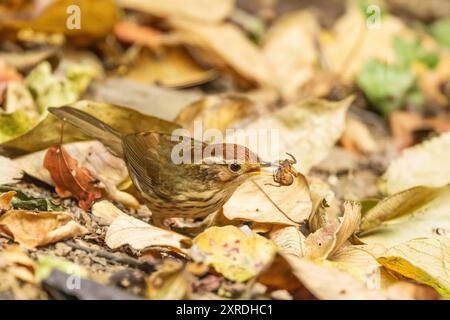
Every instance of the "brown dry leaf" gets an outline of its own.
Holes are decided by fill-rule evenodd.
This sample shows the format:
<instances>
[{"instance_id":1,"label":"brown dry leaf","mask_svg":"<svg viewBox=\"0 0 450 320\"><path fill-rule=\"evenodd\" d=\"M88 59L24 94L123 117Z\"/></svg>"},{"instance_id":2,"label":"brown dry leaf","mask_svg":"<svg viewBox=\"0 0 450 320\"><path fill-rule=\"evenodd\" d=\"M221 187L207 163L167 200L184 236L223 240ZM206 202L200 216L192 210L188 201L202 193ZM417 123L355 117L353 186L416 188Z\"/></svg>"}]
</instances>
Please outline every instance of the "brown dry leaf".
<instances>
[{"instance_id":1,"label":"brown dry leaf","mask_svg":"<svg viewBox=\"0 0 450 320\"><path fill-rule=\"evenodd\" d=\"M81 41L93 40L104 36L112 29L117 17L117 10L113 0L99 0L94 2L86 0L78 0L76 3L78 9L73 8L74 3L70 0L59 0L55 1L45 1L48 5L38 5L44 1L31 1L40 7L32 7L26 8L22 11L18 10L14 12L0 16L0 28L4 28L7 31L19 31L23 29L30 29L37 32L52 33L61 33ZM68 28L69 22L71 26L78 21L80 24L80 28Z\"/></svg>"},{"instance_id":2,"label":"brown dry leaf","mask_svg":"<svg viewBox=\"0 0 450 320\"><path fill-rule=\"evenodd\" d=\"M294 274L302 283L316 298L324 300L340 300L345 299L358 300L362 299L367 300L383 300L387 299L385 292L382 290L369 289L363 284L350 275L335 268L317 264L309 260L290 255L283 255L290 265Z\"/></svg>"},{"instance_id":3,"label":"brown dry leaf","mask_svg":"<svg viewBox=\"0 0 450 320\"><path fill-rule=\"evenodd\" d=\"M34 260L30 258L24 250L17 245L12 245L3 249L0 256L0 260L4 261L8 268L8 272L13 274L17 279L30 283L36 283L35 272L37 266Z\"/></svg>"},{"instance_id":4,"label":"brown dry leaf","mask_svg":"<svg viewBox=\"0 0 450 320\"><path fill-rule=\"evenodd\" d=\"M23 173L19 166L14 163L11 159L1 156L0 157L0 184L9 184L17 182L17 180L21 179L23 175Z\"/></svg>"},{"instance_id":5,"label":"brown dry leaf","mask_svg":"<svg viewBox=\"0 0 450 320\"><path fill-rule=\"evenodd\" d=\"M368 127L362 122L357 119L352 117L348 117L346 123L345 129L342 136L340 141L343 147L349 151L365 153L372 153L376 152L379 148L377 143L370 131Z\"/></svg>"},{"instance_id":6,"label":"brown dry leaf","mask_svg":"<svg viewBox=\"0 0 450 320\"><path fill-rule=\"evenodd\" d=\"M128 207L135 208L139 207L139 202L130 194L119 190L119 185L128 178L128 172L125 162L120 158L114 156L107 150L103 144L97 141L86 141L67 144L64 145L65 150L69 153L72 158L78 161L79 166L86 168L98 182L97 187L104 189L108 197L113 200L122 203ZM43 163L45 157L46 151L44 150L14 159L13 163L27 174L47 183L50 185L55 185L48 171L44 170Z\"/></svg>"},{"instance_id":7,"label":"brown dry leaf","mask_svg":"<svg viewBox=\"0 0 450 320\"><path fill-rule=\"evenodd\" d=\"M437 290L444 297L450 297L450 273L448 267L450 264L450 239L443 237L437 237L433 238L418 238L400 244L390 248L387 251L377 258L378 262L387 268L415 281L429 285Z\"/></svg>"},{"instance_id":8,"label":"brown dry leaf","mask_svg":"<svg viewBox=\"0 0 450 320\"><path fill-rule=\"evenodd\" d=\"M11 209L12 208L11 203L12 200L16 194L16 192L12 191L8 191L10 192L0 193L0 214Z\"/></svg>"},{"instance_id":9,"label":"brown dry leaf","mask_svg":"<svg viewBox=\"0 0 450 320\"><path fill-rule=\"evenodd\" d=\"M420 144L405 150L400 157L392 162L383 176L383 188L388 194L392 194L417 186L440 187L450 183L450 168L449 164L450 154L450 133L444 133L439 136L426 141Z\"/></svg>"},{"instance_id":10,"label":"brown dry leaf","mask_svg":"<svg viewBox=\"0 0 450 320\"><path fill-rule=\"evenodd\" d=\"M314 76L319 60L318 53L313 39L319 34L320 27L314 15L307 11L298 11L290 14L281 18L270 28L265 36L262 51L265 59L272 68L275 77L272 81L282 93L285 99L292 101L297 97L299 89L309 81Z\"/></svg>"},{"instance_id":11,"label":"brown dry leaf","mask_svg":"<svg viewBox=\"0 0 450 320\"><path fill-rule=\"evenodd\" d=\"M330 254L333 255L353 234L357 232L360 224L361 218L361 204L357 202L351 201L346 201L344 204L344 211L342 219L338 228L336 232L336 241L333 249Z\"/></svg>"},{"instance_id":12,"label":"brown dry leaf","mask_svg":"<svg viewBox=\"0 0 450 320\"><path fill-rule=\"evenodd\" d=\"M166 18L187 18L199 20L203 22L218 22L226 18L231 13L234 8L234 0L217 0L213 1L207 0L167 0L163 1L157 0L148 0L144 1L138 0L116 0L118 6L126 8L141 11L156 16Z\"/></svg>"},{"instance_id":13,"label":"brown dry leaf","mask_svg":"<svg viewBox=\"0 0 450 320\"><path fill-rule=\"evenodd\" d=\"M21 210L11 210L0 216L0 228L1 232L27 248L34 248L57 242L61 240L87 234L88 230L73 220L71 216L62 212L36 212Z\"/></svg>"},{"instance_id":14,"label":"brown dry leaf","mask_svg":"<svg viewBox=\"0 0 450 320\"><path fill-rule=\"evenodd\" d=\"M413 135L415 131L424 130L429 130L431 129L439 133L442 133L450 131L450 117L444 115L428 118L423 117L421 114L409 111L408 112L402 111L395 111L389 114L389 123L397 148L401 150L405 148L410 147L414 144L415 140Z\"/></svg>"},{"instance_id":15,"label":"brown dry leaf","mask_svg":"<svg viewBox=\"0 0 450 320\"><path fill-rule=\"evenodd\" d=\"M366 213L361 222L360 230L365 232L358 234L358 238L365 243L372 244L376 243L381 244L388 248L410 240L422 237L432 237L438 235L448 236L450 233L450 212L449 208L450 200L450 186L439 188L417 187L401 192L381 201Z\"/></svg>"},{"instance_id":16,"label":"brown dry leaf","mask_svg":"<svg viewBox=\"0 0 450 320\"><path fill-rule=\"evenodd\" d=\"M20 73L13 67L6 63L4 59L0 57L0 83L2 83L12 81L22 81L22 77Z\"/></svg>"},{"instance_id":17,"label":"brown dry leaf","mask_svg":"<svg viewBox=\"0 0 450 320\"><path fill-rule=\"evenodd\" d=\"M246 225L239 229L234 226L226 226L224 227L212 227L207 229L196 237L190 251L191 257L196 261L205 263L212 266L227 279L238 282L244 282L258 275L268 267L272 262L276 253L276 246L269 240L253 232Z\"/></svg>"},{"instance_id":18,"label":"brown dry leaf","mask_svg":"<svg viewBox=\"0 0 450 320\"><path fill-rule=\"evenodd\" d=\"M168 248L173 251L185 254L188 253L184 246L190 243L190 238L184 236L180 234L150 225L140 220L127 215L124 213L114 219L107 231L105 241L109 248L115 249L125 245L130 245L133 249L141 251L154 247L160 247Z\"/></svg>"},{"instance_id":19,"label":"brown dry leaf","mask_svg":"<svg viewBox=\"0 0 450 320\"><path fill-rule=\"evenodd\" d=\"M56 187L55 189L59 196L62 197L74 196L78 201L79 206L85 211L89 210L95 200L102 196L101 189L94 185L99 182L92 176L88 169L79 166L77 161L70 156L63 146L59 145L60 146L51 147L47 152L44 159L44 168L48 170Z\"/></svg>"},{"instance_id":20,"label":"brown dry leaf","mask_svg":"<svg viewBox=\"0 0 450 320\"><path fill-rule=\"evenodd\" d=\"M303 175L299 175L290 186L277 187L265 184L273 182L272 178L259 179L255 181L249 181L240 186L223 207L223 213L226 218L232 220L236 219L248 221L289 225L295 225L309 218L312 207L312 203L307 182Z\"/></svg>"},{"instance_id":21,"label":"brown dry leaf","mask_svg":"<svg viewBox=\"0 0 450 320\"><path fill-rule=\"evenodd\" d=\"M207 54L214 56L213 60L218 66L223 68L223 64L230 67L236 72L244 78L262 85L266 85L271 86L273 80L269 68L258 47L250 41L238 27L229 23L213 25L207 25L203 23L190 20L176 19L172 19L172 24L178 33L178 36L182 42L201 49Z\"/></svg>"},{"instance_id":22,"label":"brown dry leaf","mask_svg":"<svg viewBox=\"0 0 450 320\"><path fill-rule=\"evenodd\" d=\"M172 47L166 48L156 57L151 53L144 50L139 56L137 60L133 62L125 76L128 79L142 83L160 85L166 87L189 87L199 85L207 82L213 79L217 76L216 72L212 69L205 69L201 67L181 48Z\"/></svg>"}]
</instances>

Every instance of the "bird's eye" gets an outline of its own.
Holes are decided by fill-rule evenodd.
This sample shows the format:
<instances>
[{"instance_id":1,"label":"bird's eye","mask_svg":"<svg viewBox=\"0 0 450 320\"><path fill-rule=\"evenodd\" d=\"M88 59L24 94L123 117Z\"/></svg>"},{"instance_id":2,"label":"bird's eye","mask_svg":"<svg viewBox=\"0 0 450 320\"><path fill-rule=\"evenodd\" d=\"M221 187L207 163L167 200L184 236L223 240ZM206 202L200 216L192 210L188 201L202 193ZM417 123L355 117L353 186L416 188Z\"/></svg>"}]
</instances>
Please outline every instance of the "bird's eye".
<instances>
[{"instance_id":1,"label":"bird's eye","mask_svg":"<svg viewBox=\"0 0 450 320\"><path fill-rule=\"evenodd\" d=\"M236 163L233 163L229 165L230 170L233 172L239 172L241 169L241 165Z\"/></svg>"}]
</instances>

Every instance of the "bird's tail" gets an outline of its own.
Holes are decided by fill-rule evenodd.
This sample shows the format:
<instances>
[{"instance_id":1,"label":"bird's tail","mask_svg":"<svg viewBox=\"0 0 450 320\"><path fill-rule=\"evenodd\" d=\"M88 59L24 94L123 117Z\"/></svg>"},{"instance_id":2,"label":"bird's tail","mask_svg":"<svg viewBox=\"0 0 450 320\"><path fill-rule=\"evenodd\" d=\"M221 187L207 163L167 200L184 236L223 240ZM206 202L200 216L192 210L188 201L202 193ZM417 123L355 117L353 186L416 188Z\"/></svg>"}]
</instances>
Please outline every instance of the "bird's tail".
<instances>
[{"instance_id":1,"label":"bird's tail","mask_svg":"<svg viewBox=\"0 0 450 320\"><path fill-rule=\"evenodd\" d=\"M57 108L49 108L48 111L61 120L69 123L79 129L84 134L101 142L115 155L119 157L123 157L122 138L122 134L111 126L87 113L71 107L65 106Z\"/></svg>"}]
</instances>

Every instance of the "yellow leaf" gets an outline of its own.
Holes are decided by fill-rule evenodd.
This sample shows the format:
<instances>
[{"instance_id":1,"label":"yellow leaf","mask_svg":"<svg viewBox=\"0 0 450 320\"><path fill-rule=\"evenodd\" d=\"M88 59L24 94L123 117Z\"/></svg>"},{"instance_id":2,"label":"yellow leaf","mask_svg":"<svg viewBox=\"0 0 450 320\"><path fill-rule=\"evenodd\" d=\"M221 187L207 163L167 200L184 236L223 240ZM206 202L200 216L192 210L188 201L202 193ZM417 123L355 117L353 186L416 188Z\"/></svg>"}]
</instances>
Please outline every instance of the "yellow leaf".
<instances>
[{"instance_id":1,"label":"yellow leaf","mask_svg":"<svg viewBox=\"0 0 450 320\"><path fill-rule=\"evenodd\" d=\"M195 261L203 262L212 266L227 279L239 282L244 282L256 276L269 266L275 257L276 247L271 241L259 235L254 233L246 226L240 229L233 226L226 226L224 227L212 227L206 230L195 238L193 247L191 249L190 254Z\"/></svg>"},{"instance_id":2,"label":"yellow leaf","mask_svg":"<svg viewBox=\"0 0 450 320\"><path fill-rule=\"evenodd\" d=\"M434 238L418 238L395 246L390 248L377 259L380 264L387 268L415 281L426 284L433 287L443 296L449 298L450 296L450 272L448 267L450 264L450 239L442 237Z\"/></svg>"},{"instance_id":3,"label":"yellow leaf","mask_svg":"<svg viewBox=\"0 0 450 320\"><path fill-rule=\"evenodd\" d=\"M436 235L450 235L450 186L439 188L417 187L399 193L388 198L379 203L367 212L362 221L360 229L365 231L358 235L359 239L365 243L370 244L378 243L388 248L406 241L421 237L432 237Z\"/></svg>"}]
</instances>

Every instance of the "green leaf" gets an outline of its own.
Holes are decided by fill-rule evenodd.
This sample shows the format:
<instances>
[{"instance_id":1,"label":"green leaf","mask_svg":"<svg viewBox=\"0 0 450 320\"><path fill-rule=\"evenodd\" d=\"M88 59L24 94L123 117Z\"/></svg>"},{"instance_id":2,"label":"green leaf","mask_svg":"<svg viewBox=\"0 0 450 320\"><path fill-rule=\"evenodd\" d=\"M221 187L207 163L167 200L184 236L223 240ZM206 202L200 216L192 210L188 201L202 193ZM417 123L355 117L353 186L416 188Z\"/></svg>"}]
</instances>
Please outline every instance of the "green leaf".
<instances>
[{"instance_id":1,"label":"green leaf","mask_svg":"<svg viewBox=\"0 0 450 320\"><path fill-rule=\"evenodd\" d=\"M40 114L45 113L48 107L58 107L67 104L73 103L77 101L81 94L86 88L90 82L97 74L97 72L94 67L82 64L71 64L67 66L63 76L53 74L50 63L46 61L41 63L32 70L25 80L26 85L30 90L35 98Z\"/></svg>"},{"instance_id":2,"label":"green leaf","mask_svg":"<svg viewBox=\"0 0 450 320\"><path fill-rule=\"evenodd\" d=\"M444 46L449 47L450 47L450 19L448 18L446 19L442 19L435 22L430 26L430 31L432 35L438 42Z\"/></svg>"},{"instance_id":3,"label":"green leaf","mask_svg":"<svg viewBox=\"0 0 450 320\"><path fill-rule=\"evenodd\" d=\"M415 82L415 76L409 69L402 66L392 64L390 65L374 59L368 60L356 77L356 81L358 85L363 91L372 104L383 114L387 115L391 112L400 108L407 93L413 86Z\"/></svg>"},{"instance_id":4,"label":"green leaf","mask_svg":"<svg viewBox=\"0 0 450 320\"><path fill-rule=\"evenodd\" d=\"M393 40L393 47L395 52L397 56L397 61L399 65L406 67L410 67L412 62L416 61L422 63L430 68L435 68L438 63L439 59L437 54L426 50L421 46L419 38L410 42L406 40L396 36Z\"/></svg>"},{"instance_id":5,"label":"green leaf","mask_svg":"<svg viewBox=\"0 0 450 320\"><path fill-rule=\"evenodd\" d=\"M0 143L13 139L19 136L27 131L31 127L32 127L35 122L30 118L25 110L18 110L12 113L6 114L0 113Z\"/></svg>"},{"instance_id":6,"label":"green leaf","mask_svg":"<svg viewBox=\"0 0 450 320\"><path fill-rule=\"evenodd\" d=\"M15 197L12 199L11 204L14 209L30 210L32 211L36 210L41 211L64 211L64 206L55 204L51 200L44 198L34 198L28 195L16 187L7 185L0 185L0 193L11 191L17 192L16 193Z\"/></svg>"}]
</instances>

